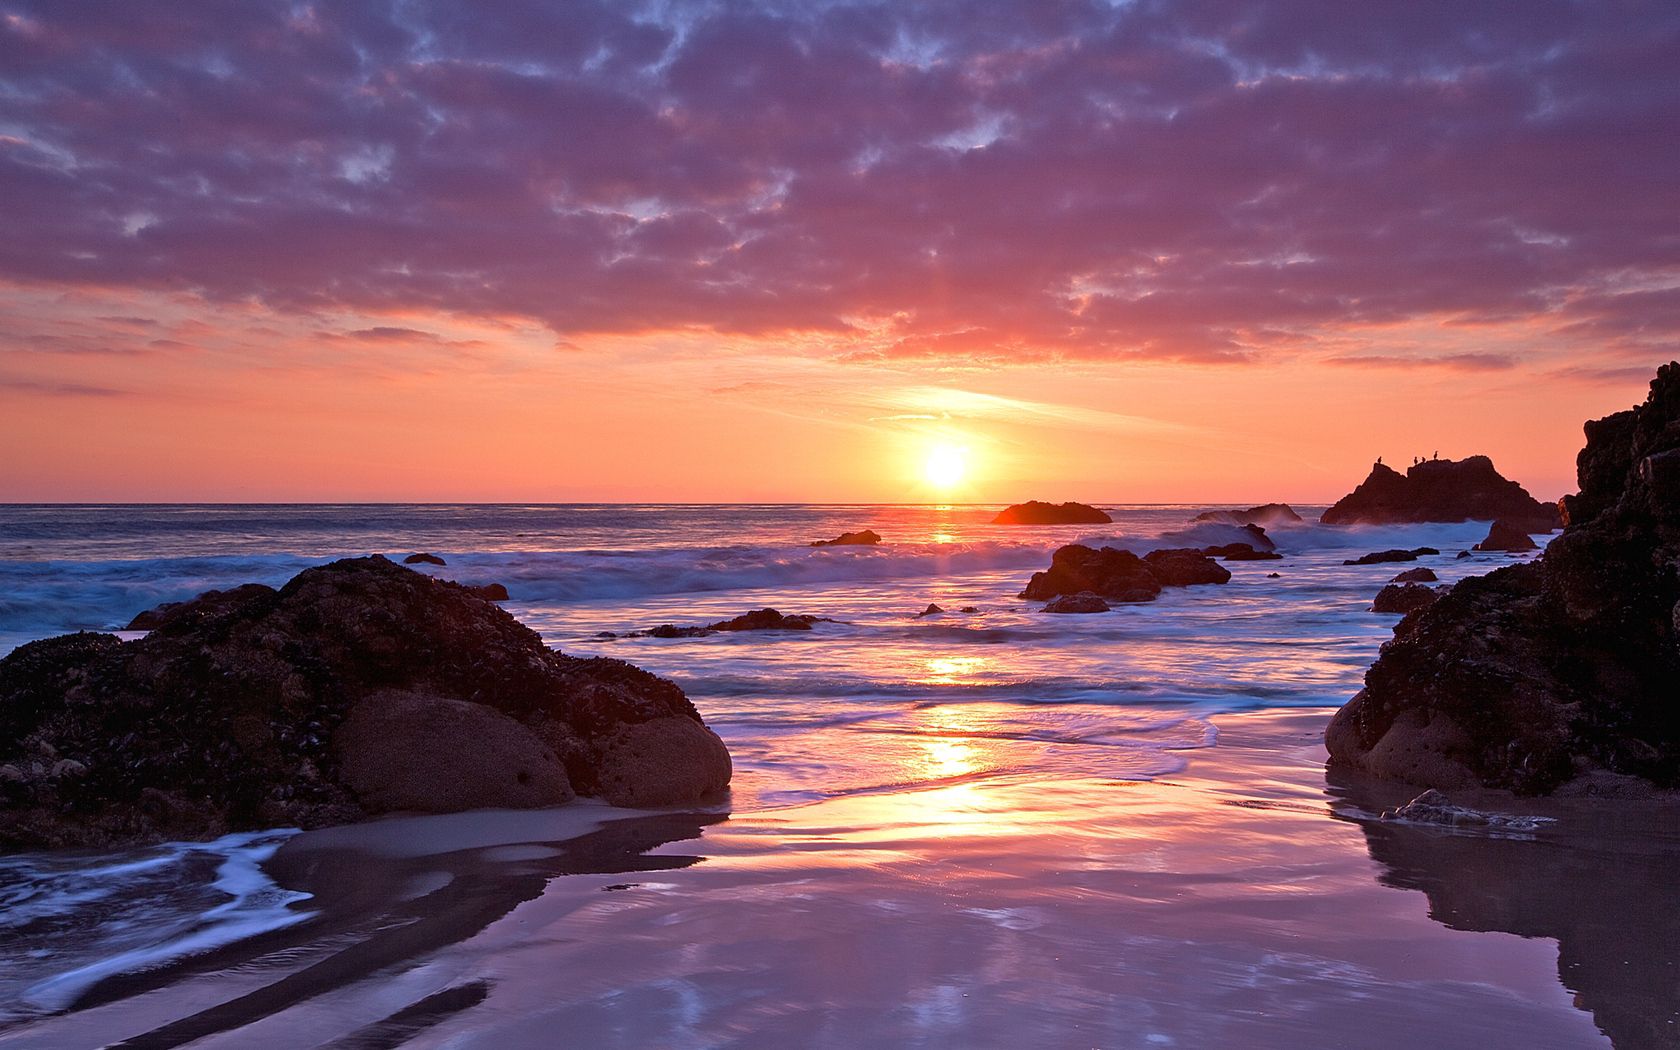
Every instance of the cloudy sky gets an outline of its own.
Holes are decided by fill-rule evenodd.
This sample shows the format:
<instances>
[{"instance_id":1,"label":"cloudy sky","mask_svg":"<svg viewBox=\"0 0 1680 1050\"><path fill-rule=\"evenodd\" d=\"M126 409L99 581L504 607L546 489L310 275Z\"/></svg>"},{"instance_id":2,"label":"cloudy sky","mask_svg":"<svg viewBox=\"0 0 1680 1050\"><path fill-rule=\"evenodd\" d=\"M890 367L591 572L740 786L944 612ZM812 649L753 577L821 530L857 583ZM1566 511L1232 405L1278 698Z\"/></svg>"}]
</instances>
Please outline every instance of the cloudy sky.
<instances>
[{"instance_id":1,"label":"cloudy sky","mask_svg":"<svg viewBox=\"0 0 1680 1050\"><path fill-rule=\"evenodd\" d=\"M1485 452L1544 499L1569 489L1582 420L1638 401L1655 364L1680 356L1680 13L1672 0L1510 3L1185 0L880 3L322 2L0 2L0 499L1011 500L1030 496L1115 501L1334 499L1375 459ZM959 492L931 493L920 466L933 446L961 449L971 470Z\"/></svg>"}]
</instances>

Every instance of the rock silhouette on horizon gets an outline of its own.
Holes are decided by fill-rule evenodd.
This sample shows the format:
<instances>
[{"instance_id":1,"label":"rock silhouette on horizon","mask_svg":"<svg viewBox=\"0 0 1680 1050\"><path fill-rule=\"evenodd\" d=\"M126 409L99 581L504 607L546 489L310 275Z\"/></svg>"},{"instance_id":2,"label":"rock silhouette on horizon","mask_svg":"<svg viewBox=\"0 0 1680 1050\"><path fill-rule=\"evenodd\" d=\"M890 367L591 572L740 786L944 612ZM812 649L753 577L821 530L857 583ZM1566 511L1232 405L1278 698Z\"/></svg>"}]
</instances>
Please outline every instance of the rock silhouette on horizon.
<instances>
[{"instance_id":1,"label":"rock silhouette on horizon","mask_svg":"<svg viewBox=\"0 0 1680 1050\"><path fill-rule=\"evenodd\" d=\"M375 557L342 560L302 571L282 588L240 587L172 607L157 628L141 639L124 643L112 635L81 633L28 643L0 660L0 850L210 838L235 830L344 823L398 808L442 812L481 806L548 805L582 794L637 807L689 802L725 788L730 780L729 754L677 685L618 660L571 657L546 647L536 633L472 590Z\"/></svg>"},{"instance_id":2,"label":"rock silhouette on horizon","mask_svg":"<svg viewBox=\"0 0 1680 1050\"><path fill-rule=\"evenodd\" d=\"M1534 499L1521 485L1500 475L1488 457L1477 455L1460 460L1427 460L1414 464L1404 475L1378 461L1362 484L1325 511L1319 520L1326 524L1384 524L1504 519L1534 532L1551 532L1561 524L1557 507Z\"/></svg>"},{"instance_id":3,"label":"rock silhouette on horizon","mask_svg":"<svg viewBox=\"0 0 1680 1050\"><path fill-rule=\"evenodd\" d=\"M1586 445L1577 459L1579 493L1564 500L1567 526L1536 559L1462 580L1428 608L1408 616L1366 674L1365 687L1335 715L1325 735L1332 766L1442 789L1478 785L1542 795L1586 781L1601 793L1633 778L1664 788L1680 787L1680 491L1680 361L1660 368L1643 405L1585 424Z\"/></svg>"},{"instance_id":4,"label":"rock silhouette on horizon","mask_svg":"<svg viewBox=\"0 0 1680 1050\"><path fill-rule=\"evenodd\" d=\"M1284 503L1269 503L1241 510L1209 510L1197 514L1193 520L1199 522L1213 522L1244 526L1253 525L1267 528L1300 523L1305 520L1289 505Z\"/></svg>"},{"instance_id":5,"label":"rock silhouette on horizon","mask_svg":"<svg viewBox=\"0 0 1680 1050\"><path fill-rule=\"evenodd\" d=\"M1127 603L1153 601L1164 587L1226 583L1232 573L1196 548L1154 550L1142 558L1126 550L1108 547L1094 548L1080 544L1068 544L1055 551L1050 568L1034 574L1019 597L1036 601L1089 593L1112 602Z\"/></svg>"},{"instance_id":6,"label":"rock silhouette on horizon","mask_svg":"<svg viewBox=\"0 0 1680 1050\"><path fill-rule=\"evenodd\" d=\"M1492 523L1487 537L1475 545L1474 550L1484 552L1521 552L1539 549L1526 530L1508 521L1501 519Z\"/></svg>"},{"instance_id":7,"label":"rock silhouette on horizon","mask_svg":"<svg viewBox=\"0 0 1680 1050\"><path fill-rule=\"evenodd\" d=\"M845 532L833 539L814 541L808 545L813 547L878 545L881 541L881 537L871 529L866 529L856 532Z\"/></svg>"},{"instance_id":8,"label":"rock silhouette on horizon","mask_svg":"<svg viewBox=\"0 0 1680 1050\"><path fill-rule=\"evenodd\" d=\"M1085 504L1074 502L1066 502L1058 505L1035 500L1005 508L994 517L991 524L1014 525L1098 524L1110 524L1113 519L1105 512Z\"/></svg>"}]
</instances>

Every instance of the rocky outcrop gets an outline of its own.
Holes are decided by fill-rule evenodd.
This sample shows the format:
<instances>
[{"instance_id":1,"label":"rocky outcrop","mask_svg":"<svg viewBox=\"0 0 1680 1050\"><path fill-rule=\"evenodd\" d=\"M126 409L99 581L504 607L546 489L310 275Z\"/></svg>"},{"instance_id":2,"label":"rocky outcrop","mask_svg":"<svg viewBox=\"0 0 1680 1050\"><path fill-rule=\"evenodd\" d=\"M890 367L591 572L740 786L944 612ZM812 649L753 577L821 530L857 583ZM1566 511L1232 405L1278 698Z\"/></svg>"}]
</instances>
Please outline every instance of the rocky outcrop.
<instances>
[{"instance_id":1,"label":"rocky outcrop","mask_svg":"<svg viewBox=\"0 0 1680 1050\"><path fill-rule=\"evenodd\" d=\"M1438 549L1427 547L1421 547L1409 550L1391 549L1367 554L1355 559L1344 560L1343 565L1363 565L1413 561L1424 555L1434 556L1440 553Z\"/></svg>"},{"instance_id":2,"label":"rocky outcrop","mask_svg":"<svg viewBox=\"0 0 1680 1050\"><path fill-rule=\"evenodd\" d=\"M509 593L504 585L497 583L489 583L478 585L462 585L470 592L488 601L499 602L509 600Z\"/></svg>"},{"instance_id":3,"label":"rocky outcrop","mask_svg":"<svg viewBox=\"0 0 1680 1050\"><path fill-rule=\"evenodd\" d=\"M1078 544L1069 544L1054 552L1050 569L1034 574L1020 596L1027 599L1047 600L1060 596L1089 592L1115 602L1149 602L1159 595L1162 585L1144 561L1131 552L1114 548L1093 548Z\"/></svg>"},{"instance_id":4,"label":"rocky outcrop","mask_svg":"<svg viewBox=\"0 0 1680 1050\"><path fill-rule=\"evenodd\" d=\"M1210 557L1217 557L1232 561L1279 560L1284 556L1272 550L1258 550L1249 543L1231 543L1222 545L1203 547L1199 552Z\"/></svg>"},{"instance_id":5,"label":"rocky outcrop","mask_svg":"<svg viewBox=\"0 0 1680 1050\"><path fill-rule=\"evenodd\" d=\"M1095 524L1109 524L1113 519L1106 513L1090 506L1074 502L1066 502L1059 505L1034 500L1008 507L994 517L992 524L1016 525Z\"/></svg>"},{"instance_id":6,"label":"rocky outcrop","mask_svg":"<svg viewBox=\"0 0 1680 1050\"><path fill-rule=\"evenodd\" d=\"M1521 485L1500 475L1487 456L1472 456L1462 460L1427 460L1413 465L1404 475L1378 462L1366 479L1353 491L1324 512L1320 520L1325 524L1448 522L1505 519L1536 532L1550 532L1561 524L1557 508L1534 499Z\"/></svg>"},{"instance_id":7,"label":"rocky outcrop","mask_svg":"<svg viewBox=\"0 0 1680 1050\"><path fill-rule=\"evenodd\" d=\"M1231 572L1218 564L1214 559L1197 549L1164 549L1150 552L1143 560L1163 586L1186 586L1227 583L1231 578Z\"/></svg>"},{"instance_id":8,"label":"rocky outcrop","mask_svg":"<svg viewBox=\"0 0 1680 1050\"><path fill-rule=\"evenodd\" d=\"M1211 510L1197 514L1193 520L1200 522L1215 522L1242 526L1253 525L1268 528L1299 523L1305 520L1286 503L1269 503L1244 510Z\"/></svg>"},{"instance_id":9,"label":"rocky outcrop","mask_svg":"<svg viewBox=\"0 0 1680 1050\"><path fill-rule=\"evenodd\" d=\"M1488 535L1472 549L1477 551L1524 552L1538 549L1527 531L1519 526L1503 520L1492 522Z\"/></svg>"},{"instance_id":10,"label":"rocky outcrop","mask_svg":"<svg viewBox=\"0 0 1680 1050\"><path fill-rule=\"evenodd\" d=\"M1065 595L1054 598L1043 607L1043 612L1053 614L1087 614L1111 611L1111 606L1100 596L1087 592L1077 594Z\"/></svg>"},{"instance_id":11,"label":"rocky outcrop","mask_svg":"<svg viewBox=\"0 0 1680 1050\"><path fill-rule=\"evenodd\" d=\"M680 626L672 624L663 624L645 631L630 632L622 637L682 638L703 637L722 632L766 631L810 631L815 623L835 621L829 618L803 614L783 614L771 607L748 612L733 618L701 626ZM609 632L603 632L599 637L606 639L620 637Z\"/></svg>"},{"instance_id":12,"label":"rocky outcrop","mask_svg":"<svg viewBox=\"0 0 1680 1050\"><path fill-rule=\"evenodd\" d=\"M808 545L813 547L868 545L875 545L881 543L881 537L872 530L865 529L857 532L845 532L833 539L814 541Z\"/></svg>"},{"instance_id":13,"label":"rocky outcrop","mask_svg":"<svg viewBox=\"0 0 1680 1050\"><path fill-rule=\"evenodd\" d=\"M442 557L426 552L421 552L409 555L403 559L403 564L407 565L422 564L427 564L439 566L446 566L446 562Z\"/></svg>"},{"instance_id":14,"label":"rocky outcrop","mask_svg":"<svg viewBox=\"0 0 1680 1050\"><path fill-rule=\"evenodd\" d=\"M1439 597L1437 590L1419 583L1392 583L1383 587L1374 598L1371 608L1372 612L1406 614L1434 603Z\"/></svg>"},{"instance_id":15,"label":"rocky outcrop","mask_svg":"<svg viewBox=\"0 0 1680 1050\"><path fill-rule=\"evenodd\" d=\"M1396 583L1430 583L1438 581L1438 575L1431 569L1424 566L1412 569L1406 570L1396 575L1391 582Z\"/></svg>"},{"instance_id":16,"label":"rocky outcrop","mask_svg":"<svg viewBox=\"0 0 1680 1050\"><path fill-rule=\"evenodd\" d=\"M1535 560L1461 581L1430 607L1410 617L1367 672L1365 688L1336 714L1325 737L1333 765L1437 789L1478 784L1529 794L1546 794L1582 776L1637 776L1662 787L1680 787L1680 716L1675 683L1680 681L1680 497L1665 466L1680 448L1680 362L1661 367L1643 406L1586 425L1587 445L1577 460L1580 492L1565 502L1569 523Z\"/></svg>"},{"instance_id":17,"label":"rocky outcrop","mask_svg":"<svg viewBox=\"0 0 1680 1050\"><path fill-rule=\"evenodd\" d=\"M923 617L943 614L945 610L935 603L930 603L925 609L915 615L918 617Z\"/></svg>"},{"instance_id":18,"label":"rocky outcrop","mask_svg":"<svg viewBox=\"0 0 1680 1050\"><path fill-rule=\"evenodd\" d=\"M1113 602L1140 602L1154 600L1164 587L1226 583L1231 577L1230 572L1200 550L1184 548L1157 550L1141 558L1128 551L1114 548L1092 548L1078 543L1060 547L1053 556L1050 569L1034 574L1020 596L1025 599L1046 600L1060 596L1090 593Z\"/></svg>"},{"instance_id":19,"label":"rocky outcrop","mask_svg":"<svg viewBox=\"0 0 1680 1050\"><path fill-rule=\"evenodd\" d=\"M542 805L576 792L636 806L686 802L726 787L731 773L727 752L676 685L617 660L574 658L547 648L535 633L469 589L375 558L349 559L304 571L279 590L245 588L186 604L144 638L124 643L109 635L72 635L29 643L0 661L0 762L25 774L0 785L0 848L36 848L214 836L233 830L280 826L317 827L401 808L444 810L479 805Z\"/></svg>"},{"instance_id":20,"label":"rocky outcrop","mask_svg":"<svg viewBox=\"0 0 1680 1050\"><path fill-rule=\"evenodd\" d=\"M152 631L173 623L196 618L209 618L222 615L251 601L263 599L275 594L274 588L259 584L246 584L226 590L211 590L187 601L165 603L136 615L124 629L132 631Z\"/></svg>"}]
</instances>

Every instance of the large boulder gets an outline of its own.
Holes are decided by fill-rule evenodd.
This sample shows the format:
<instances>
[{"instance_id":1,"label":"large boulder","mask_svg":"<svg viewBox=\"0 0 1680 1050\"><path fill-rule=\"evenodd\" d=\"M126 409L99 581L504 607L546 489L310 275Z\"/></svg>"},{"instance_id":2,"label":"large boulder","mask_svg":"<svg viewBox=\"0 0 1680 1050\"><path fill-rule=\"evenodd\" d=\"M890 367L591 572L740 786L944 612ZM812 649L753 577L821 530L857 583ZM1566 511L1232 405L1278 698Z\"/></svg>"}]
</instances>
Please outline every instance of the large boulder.
<instances>
[{"instance_id":1,"label":"large boulder","mask_svg":"<svg viewBox=\"0 0 1680 1050\"><path fill-rule=\"evenodd\" d=\"M1204 584L1223 584L1231 580L1231 572L1202 551L1194 549L1163 549L1149 552L1144 559L1150 570L1163 586L1188 586Z\"/></svg>"},{"instance_id":2,"label":"large boulder","mask_svg":"<svg viewBox=\"0 0 1680 1050\"><path fill-rule=\"evenodd\" d=\"M1193 520L1200 522L1213 522L1243 526L1252 525L1269 528L1299 523L1304 520L1291 506L1281 503L1269 503L1241 510L1211 510L1197 514Z\"/></svg>"},{"instance_id":3,"label":"large boulder","mask_svg":"<svg viewBox=\"0 0 1680 1050\"><path fill-rule=\"evenodd\" d=\"M857 532L844 532L834 539L813 541L809 546L814 547L864 545L878 545L881 541L881 537L871 529L865 529Z\"/></svg>"},{"instance_id":4,"label":"large boulder","mask_svg":"<svg viewBox=\"0 0 1680 1050\"><path fill-rule=\"evenodd\" d=\"M1500 475L1488 457L1479 455L1460 460L1427 460L1413 465L1404 475L1378 462L1363 483L1324 512L1320 520L1327 524L1447 522L1504 519L1534 532L1550 532L1561 524L1557 507L1535 500L1521 485Z\"/></svg>"},{"instance_id":5,"label":"large boulder","mask_svg":"<svg viewBox=\"0 0 1680 1050\"><path fill-rule=\"evenodd\" d=\"M1434 603L1439 597L1437 590L1422 583L1391 583L1383 587L1374 598L1371 608L1373 612L1406 614Z\"/></svg>"},{"instance_id":6,"label":"large boulder","mask_svg":"<svg viewBox=\"0 0 1680 1050\"><path fill-rule=\"evenodd\" d=\"M1034 574L1020 596L1027 599L1048 600L1060 596L1088 592L1111 601L1124 602L1151 601L1159 595L1162 585L1145 561L1129 551L1107 547L1098 549L1071 543L1060 548L1055 552L1049 569Z\"/></svg>"},{"instance_id":7,"label":"large boulder","mask_svg":"<svg viewBox=\"0 0 1680 1050\"><path fill-rule=\"evenodd\" d=\"M1005 508L994 517L992 524L1019 525L1087 524L1109 524L1113 519L1106 513L1090 506L1074 502L1066 502L1058 505L1034 500Z\"/></svg>"},{"instance_id":8,"label":"large boulder","mask_svg":"<svg viewBox=\"0 0 1680 1050\"><path fill-rule=\"evenodd\" d=\"M1524 552L1539 549L1525 528L1504 520L1496 520L1490 527L1489 534L1472 549L1478 551Z\"/></svg>"},{"instance_id":9,"label":"large boulder","mask_svg":"<svg viewBox=\"0 0 1680 1050\"><path fill-rule=\"evenodd\" d=\"M1680 362L1660 368L1643 405L1587 425L1587 445L1578 459L1579 494L1565 501L1569 523L1535 560L1463 580L1428 608L1409 616L1366 674L1365 688L1336 714L1325 735L1333 766L1443 789L1472 783L1543 795L1580 777L1635 776L1665 788L1680 787L1680 644L1680 509L1664 486L1662 462L1680 448Z\"/></svg>"},{"instance_id":10,"label":"large boulder","mask_svg":"<svg viewBox=\"0 0 1680 1050\"><path fill-rule=\"evenodd\" d=\"M682 803L728 783L729 757L678 686L617 660L574 658L546 648L537 634L471 590L374 557L344 560L304 571L279 590L246 590L242 601L196 600L141 639L125 643L106 635L73 635L29 643L0 661L0 761L26 773L0 786L0 848L36 848L214 836L236 829L335 824L398 807L436 810L486 805L545 805L576 792L639 805ZM672 771L649 780L644 771L662 762Z\"/></svg>"}]
</instances>

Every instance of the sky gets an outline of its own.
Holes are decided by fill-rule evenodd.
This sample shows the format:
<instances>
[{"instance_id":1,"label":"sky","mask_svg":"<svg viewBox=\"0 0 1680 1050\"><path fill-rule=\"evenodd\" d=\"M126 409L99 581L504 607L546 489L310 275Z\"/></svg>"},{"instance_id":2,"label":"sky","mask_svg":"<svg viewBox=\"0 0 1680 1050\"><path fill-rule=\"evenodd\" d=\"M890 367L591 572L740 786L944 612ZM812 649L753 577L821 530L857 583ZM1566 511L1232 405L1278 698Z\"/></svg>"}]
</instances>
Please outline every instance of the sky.
<instances>
[{"instance_id":1,"label":"sky","mask_svg":"<svg viewBox=\"0 0 1680 1050\"><path fill-rule=\"evenodd\" d=\"M0 501L848 501L1329 502L1353 487L1374 461L1484 453L1543 500L1571 491L1582 422L1639 402L1657 364L1680 356L1680 12L1673 0L1498 3L1196 0L862 3L387 0L382 2L0 0Z\"/></svg>"}]
</instances>

